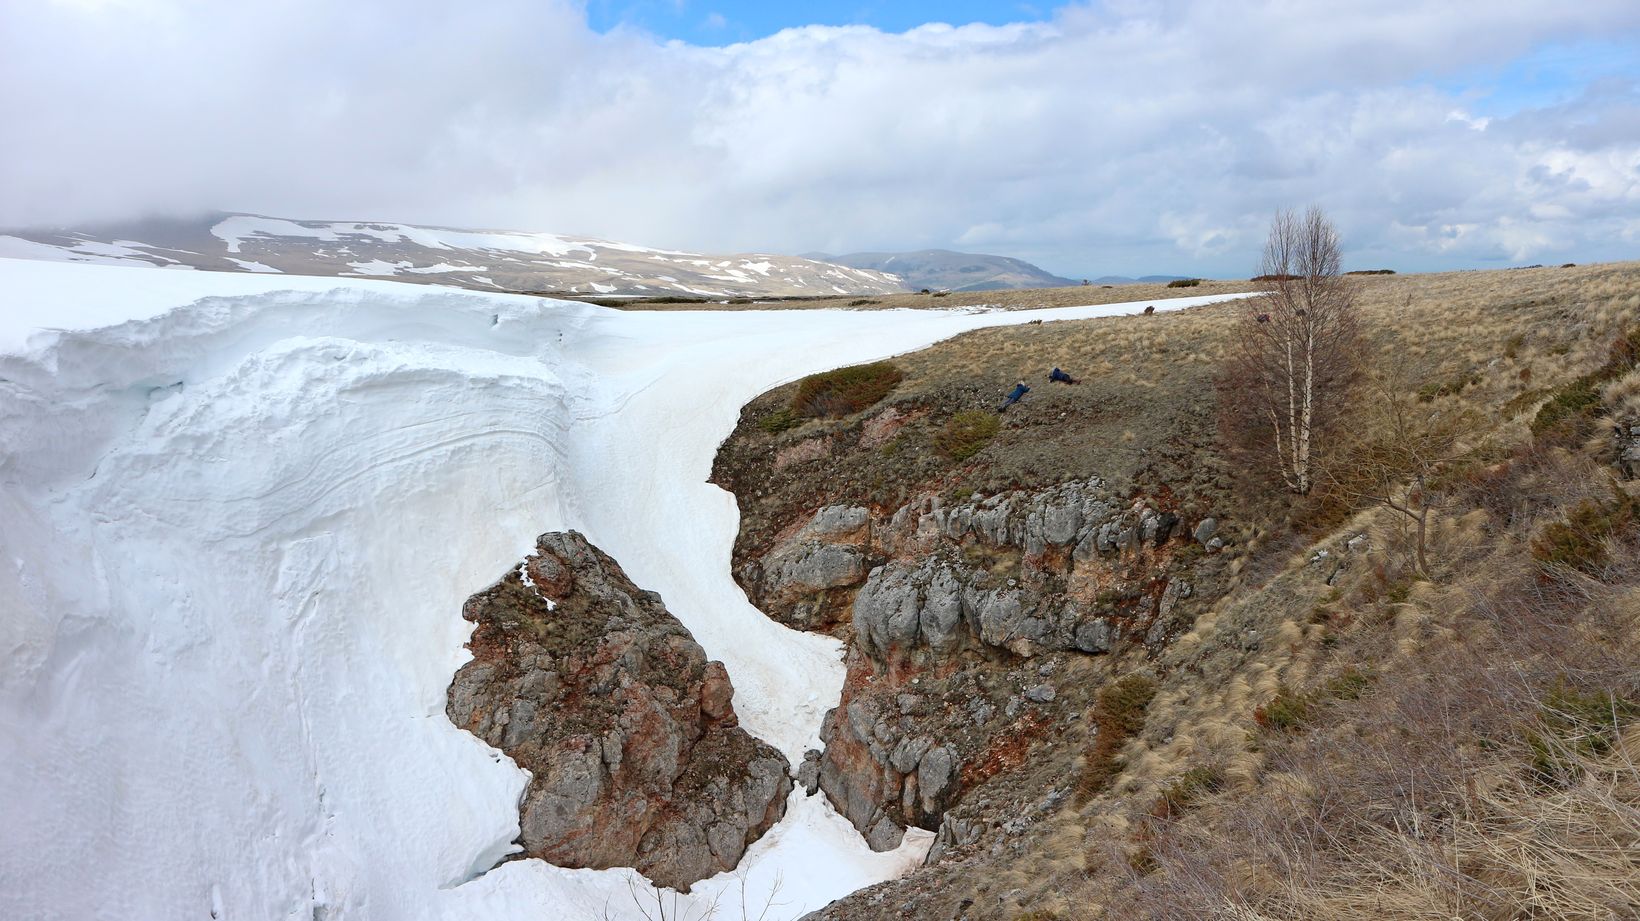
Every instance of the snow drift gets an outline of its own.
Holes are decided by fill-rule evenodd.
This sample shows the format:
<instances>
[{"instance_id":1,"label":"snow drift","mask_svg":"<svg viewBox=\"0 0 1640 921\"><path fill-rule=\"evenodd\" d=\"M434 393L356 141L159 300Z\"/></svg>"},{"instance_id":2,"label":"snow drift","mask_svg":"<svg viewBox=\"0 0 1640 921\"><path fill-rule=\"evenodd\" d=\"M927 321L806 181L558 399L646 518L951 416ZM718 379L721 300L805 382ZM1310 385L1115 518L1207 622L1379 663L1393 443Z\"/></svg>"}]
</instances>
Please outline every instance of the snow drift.
<instances>
[{"instance_id":1,"label":"snow drift","mask_svg":"<svg viewBox=\"0 0 1640 921\"><path fill-rule=\"evenodd\" d=\"M631 898L648 885L631 871L569 871L531 860L496 863L513 848L522 772L444 717L445 689L465 655L461 601L514 565L541 531L578 528L666 604L731 675L744 726L799 762L843 682L838 643L783 628L751 608L728 574L737 514L732 496L706 483L713 453L746 401L783 379L914 348L977 326L1132 312L1143 304L1022 313L872 312L624 313L578 304L386 282L181 272L0 260L0 816L0 916L20 918L585 918L642 917ZM740 870L700 883L682 905L776 902L770 917L794 917L861 886L900 874L920 860L929 836L913 834L899 851L875 855L822 800L795 794L787 818L750 851Z\"/></svg>"}]
</instances>

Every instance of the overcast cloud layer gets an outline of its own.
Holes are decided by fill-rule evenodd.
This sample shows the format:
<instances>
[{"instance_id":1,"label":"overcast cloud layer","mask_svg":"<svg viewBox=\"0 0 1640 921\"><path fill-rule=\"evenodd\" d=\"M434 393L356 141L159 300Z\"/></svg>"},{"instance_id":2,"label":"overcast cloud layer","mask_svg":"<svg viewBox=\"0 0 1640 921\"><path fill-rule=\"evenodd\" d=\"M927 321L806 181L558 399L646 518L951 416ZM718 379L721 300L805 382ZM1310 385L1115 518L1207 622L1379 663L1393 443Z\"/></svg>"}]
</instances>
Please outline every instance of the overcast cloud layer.
<instances>
[{"instance_id":1,"label":"overcast cloud layer","mask_svg":"<svg viewBox=\"0 0 1640 921\"><path fill-rule=\"evenodd\" d=\"M797 29L729 48L698 48L627 31L593 33L579 4L536 0L223 3L218 0L0 0L0 226L59 225L224 208L302 218L374 219L583 233L632 242L715 251L833 251L940 246L1021 256L1067 274L1161 271L1246 275L1273 208L1319 202L1342 224L1352 266L1414 269L1640 257L1640 4L1630 0L1330 3L1127 0L1065 7L1048 23L882 33L866 27ZM1549 46L1600 47L1607 68L1545 104L1511 105L1485 77Z\"/></svg>"}]
</instances>

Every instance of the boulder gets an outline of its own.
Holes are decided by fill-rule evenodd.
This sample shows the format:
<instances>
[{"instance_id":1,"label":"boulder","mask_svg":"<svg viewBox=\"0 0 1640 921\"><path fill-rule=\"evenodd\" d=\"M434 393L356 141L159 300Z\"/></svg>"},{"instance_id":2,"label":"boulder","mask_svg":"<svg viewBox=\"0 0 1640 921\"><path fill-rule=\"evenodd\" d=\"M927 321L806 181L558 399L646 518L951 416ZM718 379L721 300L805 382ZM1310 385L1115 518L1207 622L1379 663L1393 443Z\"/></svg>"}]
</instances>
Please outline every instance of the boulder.
<instances>
[{"instance_id":1,"label":"boulder","mask_svg":"<svg viewBox=\"0 0 1640 921\"><path fill-rule=\"evenodd\" d=\"M450 720L501 750L532 775L521 802L520 838L525 854L571 868L633 867L658 883L685 891L698 880L735 867L746 849L782 816L792 781L780 752L740 729L733 707L733 686L721 663L711 662L655 594L635 587L614 561L573 532L544 534L523 564L467 601L462 615L476 625L468 645L474 657L457 672L446 698Z\"/></svg>"}]
</instances>

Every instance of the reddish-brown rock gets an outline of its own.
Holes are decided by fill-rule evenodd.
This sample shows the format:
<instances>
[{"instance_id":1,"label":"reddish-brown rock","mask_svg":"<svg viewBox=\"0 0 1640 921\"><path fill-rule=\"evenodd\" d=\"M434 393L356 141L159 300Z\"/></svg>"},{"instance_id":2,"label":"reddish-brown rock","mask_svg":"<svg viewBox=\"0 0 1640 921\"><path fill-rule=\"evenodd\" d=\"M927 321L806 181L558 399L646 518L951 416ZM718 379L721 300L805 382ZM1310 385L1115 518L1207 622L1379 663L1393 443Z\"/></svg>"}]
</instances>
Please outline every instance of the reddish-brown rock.
<instances>
[{"instance_id":1,"label":"reddish-brown rock","mask_svg":"<svg viewBox=\"0 0 1640 921\"><path fill-rule=\"evenodd\" d=\"M462 615L477 625L469 644L475 658L459 670L450 688L447 710L452 721L500 749L533 774L520 808L523 853L566 867L634 867L656 882L683 890L700 879L735 867L746 849L783 815L792 782L783 756L739 727L732 704L733 688L721 663L708 662L702 649L664 608L658 595L636 588L613 560L573 532L542 535L533 554L494 585L469 599Z\"/></svg>"}]
</instances>

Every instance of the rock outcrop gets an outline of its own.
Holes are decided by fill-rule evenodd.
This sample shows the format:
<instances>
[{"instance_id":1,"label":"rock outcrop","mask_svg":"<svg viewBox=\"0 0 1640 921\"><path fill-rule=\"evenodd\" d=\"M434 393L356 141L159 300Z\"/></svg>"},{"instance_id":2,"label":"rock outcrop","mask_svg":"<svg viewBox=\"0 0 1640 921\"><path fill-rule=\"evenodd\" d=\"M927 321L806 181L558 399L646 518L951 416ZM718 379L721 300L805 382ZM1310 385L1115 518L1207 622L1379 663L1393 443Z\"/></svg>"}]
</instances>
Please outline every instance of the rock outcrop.
<instances>
[{"instance_id":1,"label":"rock outcrop","mask_svg":"<svg viewBox=\"0 0 1640 921\"><path fill-rule=\"evenodd\" d=\"M1141 635L1172 611L1168 601L1190 597L1189 581L1175 578L1153 551L1199 534L1204 545L1217 529L1217 521L1206 518L1187 531L1176 513L1144 500L1120 502L1096 478L1068 482L1046 490L1005 492L981 500L952 504L930 495L874 520L868 508L824 506L757 560L743 561L736 573L756 604L771 616L801 630L834 630L847 623L863 651L882 663L923 649L941 658L972 644L990 645L1025 657L1055 650L1106 653L1122 634Z\"/></svg>"},{"instance_id":2,"label":"rock outcrop","mask_svg":"<svg viewBox=\"0 0 1640 921\"><path fill-rule=\"evenodd\" d=\"M710 661L655 594L635 587L615 562L574 532L542 534L532 554L498 582L467 600L462 616L476 624L469 646L475 657L458 671L449 691L447 710L451 720L506 753L533 775L520 805L523 853L566 867L634 867L656 882L685 891L694 882L737 865L746 848L781 818L792 783L784 757L737 726L731 683L721 663Z\"/></svg>"},{"instance_id":3,"label":"rock outcrop","mask_svg":"<svg viewBox=\"0 0 1640 921\"><path fill-rule=\"evenodd\" d=\"M1209 517L1187 525L1163 498L1120 499L1093 478L954 503L931 494L885 514L854 506L824 506L787 529L760 559L743 560L737 572L762 610L794 627L832 632L851 640L843 699L824 723L817 771L805 765L804 788L819 787L876 849L892 848L908 825L935 830L969 787L1018 762L1067 706L1049 676L1065 656L1098 655L1136 646L1155 647L1186 621L1197 578L1192 562L1213 553L1218 523Z\"/></svg>"}]
</instances>

